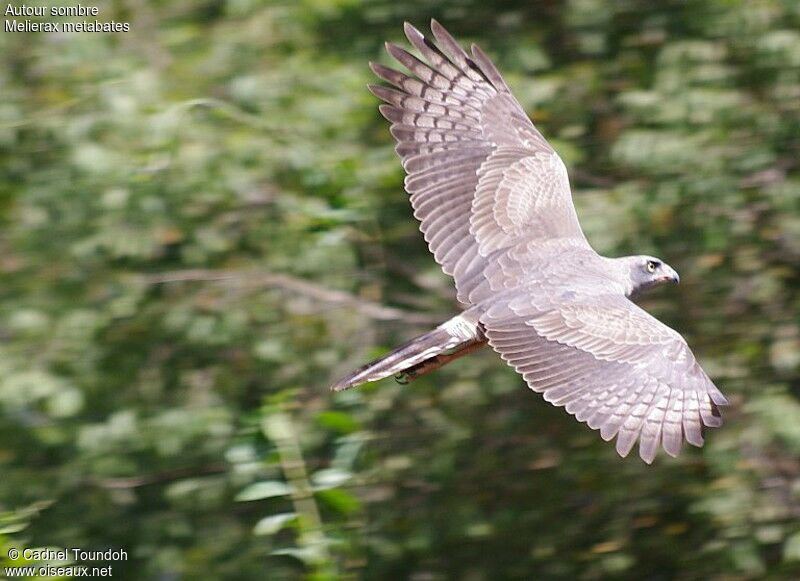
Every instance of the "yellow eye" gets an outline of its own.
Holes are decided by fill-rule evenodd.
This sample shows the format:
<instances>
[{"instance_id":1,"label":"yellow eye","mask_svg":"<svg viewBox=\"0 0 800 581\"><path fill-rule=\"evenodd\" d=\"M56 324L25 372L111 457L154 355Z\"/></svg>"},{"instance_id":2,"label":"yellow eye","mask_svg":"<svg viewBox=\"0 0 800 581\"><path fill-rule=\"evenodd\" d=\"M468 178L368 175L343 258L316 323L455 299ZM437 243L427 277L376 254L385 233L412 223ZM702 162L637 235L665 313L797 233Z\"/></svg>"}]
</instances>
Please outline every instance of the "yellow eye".
<instances>
[{"instance_id":1,"label":"yellow eye","mask_svg":"<svg viewBox=\"0 0 800 581\"><path fill-rule=\"evenodd\" d=\"M657 263L653 261L648 261L646 265L646 268L649 273L654 273L657 267Z\"/></svg>"}]
</instances>

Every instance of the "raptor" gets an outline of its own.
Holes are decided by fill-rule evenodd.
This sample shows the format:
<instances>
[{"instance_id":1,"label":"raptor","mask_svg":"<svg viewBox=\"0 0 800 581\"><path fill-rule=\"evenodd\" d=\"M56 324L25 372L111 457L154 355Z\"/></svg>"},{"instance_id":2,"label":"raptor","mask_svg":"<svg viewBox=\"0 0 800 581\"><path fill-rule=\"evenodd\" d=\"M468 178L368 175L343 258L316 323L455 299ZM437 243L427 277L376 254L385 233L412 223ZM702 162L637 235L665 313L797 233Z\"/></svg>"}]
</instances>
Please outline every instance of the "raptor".
<instances>
[{"instance_id":1,"label":"raptor","mask_svg":"<svg viewBox=\"0 0 800 581\"><path fill-rule=\"evenodd\" d=\"M677 272L659 258L643 255L612 258L601 256L590 246L579 224L564 163L529 119L492 62L476 45L467 53L438 22L432 21L432 40L407 23L404 32L420 57L388 42L385 49L408 73L371 63L374 73L392 86L372 85L369 89L384 102L379 110L389 120L406 175L405 186L429 249L445 273L453 277L463 313L348 375L331 387L335 392L392 375L412 379L488 343L537 393L598 431L606 442L616 438L616 452L625 457L638 441L640 458L651 464L661 446L670 455L677 456L684 440L698 447L704 443L704 428L721 426L720 406L728 402L696 360L683 337L631 301L640 292L660 284L680 282Z\"/></svg>"}]
</instances>

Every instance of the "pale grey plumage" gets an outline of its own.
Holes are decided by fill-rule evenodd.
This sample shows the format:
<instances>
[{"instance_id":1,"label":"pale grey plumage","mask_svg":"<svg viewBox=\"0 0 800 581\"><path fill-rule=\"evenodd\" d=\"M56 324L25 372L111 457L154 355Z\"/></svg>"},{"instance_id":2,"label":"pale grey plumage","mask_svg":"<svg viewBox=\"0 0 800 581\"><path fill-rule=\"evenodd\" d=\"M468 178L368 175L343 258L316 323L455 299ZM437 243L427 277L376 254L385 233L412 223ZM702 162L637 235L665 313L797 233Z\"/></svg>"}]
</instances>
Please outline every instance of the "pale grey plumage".
<instances>
[{"instance_id":1,"label":"pale grey plumage","mask_svg":"<svg viewBox=\"0 0 800 581\"><path fill-rule=\"evenodd\" d=\"M597 255L583 235L572 201L567 171L562 161L531 122L488 57L475 46L468 55L440 24L432 21L434 44L408 23L404 32L422 59L391 43L386 50L413 74L407 74L373 63L374 73L397 88L370 86L372 92L386 102L379 109L389 121L407 175L405 185L429 248L446 273L454 277L459 300L468 308L463 314L337 382L336 391L400 372L426 371L472 349L476 343L487 341L535 390L599 432L606 441L617 437L617 451L625 457L638 439L640 455L649 464L662 446L669 455L677 455L684 439L697 447L703 443L703 427L721 425L718 405L728 403L697 362L682 337L628 300L640 291L666 281L678 281L677 273L654 257L636 256L612 259Z\"/></svg>"}]
</instances>

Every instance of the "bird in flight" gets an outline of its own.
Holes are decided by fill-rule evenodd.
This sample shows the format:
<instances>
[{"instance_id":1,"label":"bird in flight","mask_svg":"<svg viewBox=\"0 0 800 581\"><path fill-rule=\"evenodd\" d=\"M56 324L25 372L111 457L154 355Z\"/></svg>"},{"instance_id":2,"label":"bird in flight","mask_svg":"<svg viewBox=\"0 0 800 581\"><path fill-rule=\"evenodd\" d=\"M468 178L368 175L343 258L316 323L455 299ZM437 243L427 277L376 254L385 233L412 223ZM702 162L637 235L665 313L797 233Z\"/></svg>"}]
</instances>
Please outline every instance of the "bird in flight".
<instances>
[{"instance_id":1,"label":"bird in flight","mask_svg":"<svg viewBox=\"0 0 800 581\"><path fill-rule=\"evenodd\" d=\"M698 447L704 443L704 428L721 426L719 408L728 402L696 360L683 337L630 300L643 290L680 279L676 271L657 257L641 255L609 259L593 251L579 224L564 163L529 119L492 62L476 45L467 53L438 22L432 21L432 40L406 22L405 34L421 58L390 42L385 49L409 74L371 62L373 72L392 86L372 85L369 89L384 102L379 109L389 121L406 174L405 187L429 248L445 273L453 277L463 312L379 359L360 368L332 386L335 392L392 375L411 380L487 343L539 394L597 431L606 442L616 437L616 451L624 458L639 440L639 455L649 465L661 447L670 455L677 456L684 440Z\"/></svg>"}]
</instances>

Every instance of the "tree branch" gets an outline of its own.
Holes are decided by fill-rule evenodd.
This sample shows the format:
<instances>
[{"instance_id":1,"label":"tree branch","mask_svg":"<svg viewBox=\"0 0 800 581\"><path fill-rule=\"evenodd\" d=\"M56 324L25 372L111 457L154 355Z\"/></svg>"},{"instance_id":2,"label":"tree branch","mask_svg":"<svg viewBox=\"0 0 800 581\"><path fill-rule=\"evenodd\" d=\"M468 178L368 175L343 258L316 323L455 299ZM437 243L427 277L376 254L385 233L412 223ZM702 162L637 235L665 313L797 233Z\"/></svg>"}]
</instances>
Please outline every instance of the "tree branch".
<instances>
[{"instance_id":1,"label":"tree branch","mask_svg":"<svg viewBox=\"0 0 800 581\"><path fill-rule=\"evenodd\" d=\"M90 483L105 489L129 489L168 482L185 478L207 476L226 472L229 468L225 463L216 463L204 466L196 467L184 467L158 473L128 477L108 478L89 478Z\"/></svg>"},{"instance_id":2,"label":"tree branch","mask_svg":"<svg viewBox=\"0 0 800 581\"><path fill-rule=\"evenodd\" d=\"M277 288L287 292L299 294L325 303L349 307L371 318L379 320L399 320L415 324L435 324L448 317L432 314L416 313L393 307L385 306L359 297L343 291L326 288L299 278L283 274L253 272L198 269L191 269L153 274L144 276L145 283L153 285L183 282L235 282L257 287Z\"/></svg>"}]
</instances>

